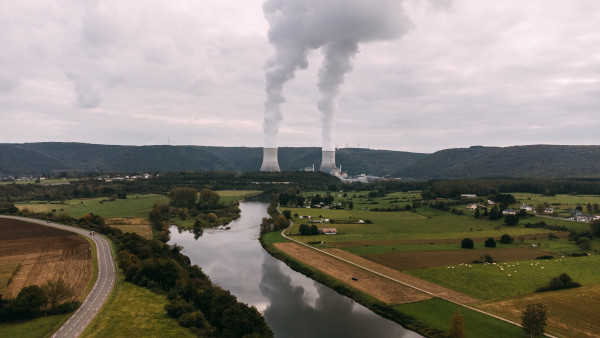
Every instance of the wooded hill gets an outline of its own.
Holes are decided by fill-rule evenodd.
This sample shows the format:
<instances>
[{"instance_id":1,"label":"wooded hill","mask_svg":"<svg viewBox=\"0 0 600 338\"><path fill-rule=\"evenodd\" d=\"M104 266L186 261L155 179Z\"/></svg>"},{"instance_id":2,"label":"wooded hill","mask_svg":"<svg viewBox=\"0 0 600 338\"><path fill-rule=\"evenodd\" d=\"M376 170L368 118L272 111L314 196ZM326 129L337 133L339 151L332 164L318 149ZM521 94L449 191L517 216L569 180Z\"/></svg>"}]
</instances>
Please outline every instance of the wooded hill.
<instances>
[{"instance_id":1,"label":"wooded hill","mask_svg":"<svg viewBox=\"0 0 600 338\"><path fill-rule=\"evenodd\" d=\"M524 146L498 147L475 146L468 148L447 149L430 154L356 148L339 149L336 153L336 163L351 175L365 173L380 176L388 175L396 177L424 179L486 178L491 177L556 178L600 177L600 146L529 145ZM84 173L91 172L145 172L195 170L217 170L241 172L258 171L262 161L262 148L254 147L164 146L129 146L47 142L47 143L0 144L0 176L15 175L56 174L62 172ZM321 159L321 147L281 147L279 151L279 163L282 170L293 171L314 165L318 171Z\"/></svg>"},{"instance_id":2,"label":"wooded hill","mask_svg":"<svg viewBox=\"0 0 600 338\"><path fill-rule=\"evenodd\" d=\"M74 143L50 143L0 144L0 176L39 174L56 174L64 171L84 173L89 172L144 172L194 170L219 170L243 172L259 170L262 162L262 148L253 147L168 146L164 145L150 146L127 146ZM351 174L370 173L378 175L388 175L426 155L422 154L405 152L348 148L337 151L336 156L337 163L343 165L343 169ZM279 162L281 170L294 171L314 165L318 171L321 160L321 147L281 147L279 151Z\"/></svg>"}]
</instances>

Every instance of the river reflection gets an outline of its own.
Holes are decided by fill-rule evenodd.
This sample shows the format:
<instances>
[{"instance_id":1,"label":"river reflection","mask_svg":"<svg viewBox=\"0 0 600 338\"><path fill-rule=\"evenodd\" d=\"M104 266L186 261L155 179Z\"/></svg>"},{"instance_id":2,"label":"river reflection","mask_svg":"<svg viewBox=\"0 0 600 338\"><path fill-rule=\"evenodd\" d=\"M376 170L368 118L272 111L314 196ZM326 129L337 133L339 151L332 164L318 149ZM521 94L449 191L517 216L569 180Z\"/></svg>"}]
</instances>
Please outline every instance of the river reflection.
<instances>
[{"instance_id":1,"label":"river reflection","mask_svg":"<svg viewBox=\"0 0 600 338\"><path fill-rule=\"evenodd\" d=\"M277 337L419 337L419 335L377 315L354 301L292 270L280 261L275 259L265 252L258 241L259 224L266 215L267 204L263 202L243 202L239 204L242 211L240 218L230 224L231 230L217 229L205 230L202 236L196 239L193 233L186 231L179 232L175 227L171 228L171 244L176 243L182 246L186 255L190 257L193 264L199 265L212 281L227 289L241 301L254 306L261 312Z\"/></svg>"}]
</instances>

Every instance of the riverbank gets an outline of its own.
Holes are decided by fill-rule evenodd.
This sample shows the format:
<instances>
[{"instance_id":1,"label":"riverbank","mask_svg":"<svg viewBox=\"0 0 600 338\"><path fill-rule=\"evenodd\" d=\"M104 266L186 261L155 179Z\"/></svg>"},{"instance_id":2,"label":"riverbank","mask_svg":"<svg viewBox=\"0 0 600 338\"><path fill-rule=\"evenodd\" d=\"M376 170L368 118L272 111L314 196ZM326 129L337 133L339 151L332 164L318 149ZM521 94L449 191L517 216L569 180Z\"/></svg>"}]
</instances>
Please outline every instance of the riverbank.
<instances>
[{"instance_id":1,"label":"riverbank","mask_svg":"<svg viewBox=\"0 0 600 338\"><path fill-rule=\"evenodd\" d=\"M444 337L446 332L422 322L411 316L400 312L394 309L393 305L387 304L363 292L300 261L276 248L274 244L290 242L282 237L279 231L262 234L259 239L262 246L271 256L282 261L293 270L302 274L334 290L339 293L352 299L379 315L385 318L393 321L407 329L411 330L428 337Z\"/></svg>"}]
</instances>

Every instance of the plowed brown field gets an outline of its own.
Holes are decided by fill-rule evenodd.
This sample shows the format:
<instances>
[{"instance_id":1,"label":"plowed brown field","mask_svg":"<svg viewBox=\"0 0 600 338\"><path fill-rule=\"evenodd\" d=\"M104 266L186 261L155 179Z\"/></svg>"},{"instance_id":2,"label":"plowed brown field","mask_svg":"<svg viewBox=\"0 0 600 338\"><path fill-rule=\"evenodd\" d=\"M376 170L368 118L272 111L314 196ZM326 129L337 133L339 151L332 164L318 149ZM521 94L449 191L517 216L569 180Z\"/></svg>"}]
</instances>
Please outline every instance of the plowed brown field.
<instances>
[{"instance_id":1,"label":"plowed brown field","mask_svg":"<svg viewBox=\"0 0 600 338\"><path fill-rule=\"evenodd\" d=\"M372 261L399 271L419 269L440 266L464 263L470 263L475 260L479 260L486 254L492 254L494 261L505 261L528 260L547 254L547 252L530 248L516 247L518 248L496 249L473 249L451 250L425 251L401 252L365 255L363 257Z\"/></svg>"},{"instance_id":2,"label":"plowed brown field","mask_svg":"<svg viewBox=\"0 0 600 338\"><path fill-rule=\"evenodd\" d=\"M20 263L19 268L6 288L9 297L15 297L23 287L35 284L40 285L50 280L61 278L71 286L75 292L74 300L81 297L91 277L92 269L92 259L90 245L87 240L74 233L41 225L17 220L0 218L0 264Z\"/></svg>"},{"instance_id":3,"label":"plowed brown field","mask_svg":"<svg viewBox=\"0 0 600 338\"><path fill-rule=\"evenodd\" d=\"M372 273L334 258L320 253L295 243L275 243L274 246L278 249L306 264L315 268L326 274L342 281L361 291L389 304L396 304L414 302L432 298L429 295Z\"/></svg>"}]
</instances>

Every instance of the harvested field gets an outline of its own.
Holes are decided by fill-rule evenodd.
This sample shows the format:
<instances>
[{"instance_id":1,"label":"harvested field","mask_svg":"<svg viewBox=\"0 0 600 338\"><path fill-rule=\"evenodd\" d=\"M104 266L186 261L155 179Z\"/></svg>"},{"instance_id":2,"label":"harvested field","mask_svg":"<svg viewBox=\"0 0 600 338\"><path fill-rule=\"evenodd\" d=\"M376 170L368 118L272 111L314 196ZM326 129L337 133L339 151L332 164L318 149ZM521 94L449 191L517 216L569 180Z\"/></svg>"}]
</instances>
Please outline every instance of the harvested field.
<instances>
[{"instance_id":1,"label":"harvested field","mask_svg":"<svg viewBox=\"0 0 600 338\"><path fill-rule=\"evenodd\" d=\"M0 265L20 264L19 268L13 276L6 288L9 297L15 297L23 287L34 284L41 285L50 280L61 278L67 282L74 290L76 299L81 297L90 280L92 271L92 259L89 241L71 232L17 220L0 218Z\"/></svg>"},{"instance_id":2,"label":"harvested field","mask_svg":"<svg viewBox=\"0 0 600 338\"><path fill-rule=\"evenodd\" d=\"M462 240L462 238L457 238L453 239L425 239L403 240L377 240L355 241L327 242L327 246L339 248L362 246L366 245L375 246L401 245L426 244L459 244ZM536 234L528 234L515 237L519 238L523 237L524 240L529 240L536 239L543 240L548 238L550 232L544 229L540 229L540 233ZM552 232L557 238L567 238L569 233L570 232L565 231L561 232ZM472 238L474 242L483 243L489 237L479 237L477 238ZM499 241L501 237L498 237L494 240Z\"/></svg>"},{"instance_id":3,"label":"harvested field","mask_svg":"<svg viewBox=\"0 0 600 338\"><path fill-rule=\"evenodd\" d=\"M117 228L124 232L130 232L135 233L147 239L151 239L153 238L151 225L148 219L144 218L108 218L105 220L107 225Z\"/></svg>"},{"instance_id":4,"label":"harvested field","mask_svg":"<svg viewBox=\"0 0 600 338\"><path fill-rule=\"evenodd\" d=\"M420 301L431 298L429 295L374 274L331 257L325 255L295 243L275 243L274 246L281 251L310 266L315 268L328 275L342 281L346 281L349 285L384 302L391 304L397 304ZM351 280L355 278L358 280Z\"/></svg>"},{"instance_id":5,"label":"harvested field","mask_svg":"<svg viewBox=\"0 0 600 338\"><path fill-rule=\"evenodd\" d=\"M534 259L539 256L546 255L547 252L531 248L515 247L516 248L498 249L473 249L451 250L401 252L365 255L364 258L399 271L421 269L440 266L464 263L470 263L475 260L479 260L484 254L491 254L496 262L508 261L527 260Z\"/></svg>"},{"instance_id":6,"label":"harvested field","mask_svg":"<svg viewBox=\"0 0 600 338\"><path fill-rule=\"evenodd\" d=\"M401 272L376 263L345 251L337 249L326 249L325 251L334 255L352 262L405 283L447 299L464 304L476 302L478 300L463 294L440 286Z\"/></svg>"},{"instance_id":7,"label":"harvested field","mask_svg":"<svg viewBox=\"0 0 600 338\"><path fill-rule=\"evenodd\" d=\"M521 313L527 304L536 303L541 303L547 306L547 313L548 319L546 331L555 335L569 337L597 337L600 330L600 322L597 318L600 308L597 300L600 299L600 285L597 284L574 289L540 293L490 303L479 306L484 310L492 312L513 320L519 321Z\"/></svg>"}]
</instances>

